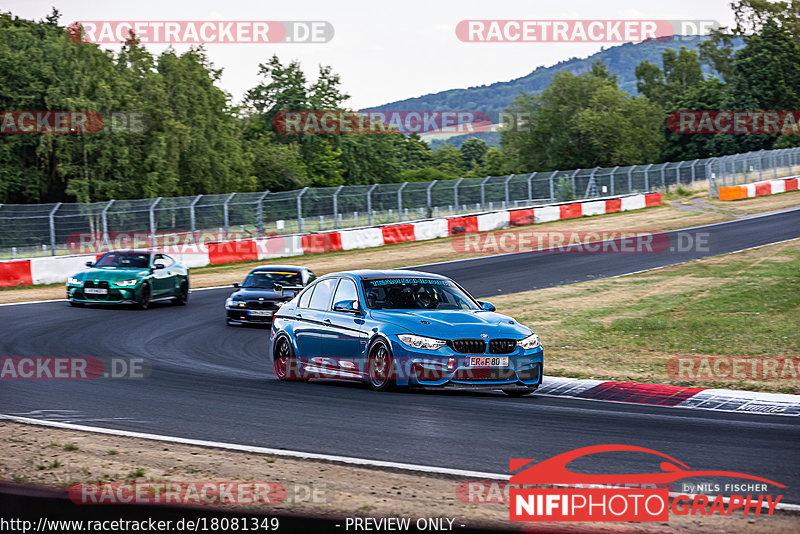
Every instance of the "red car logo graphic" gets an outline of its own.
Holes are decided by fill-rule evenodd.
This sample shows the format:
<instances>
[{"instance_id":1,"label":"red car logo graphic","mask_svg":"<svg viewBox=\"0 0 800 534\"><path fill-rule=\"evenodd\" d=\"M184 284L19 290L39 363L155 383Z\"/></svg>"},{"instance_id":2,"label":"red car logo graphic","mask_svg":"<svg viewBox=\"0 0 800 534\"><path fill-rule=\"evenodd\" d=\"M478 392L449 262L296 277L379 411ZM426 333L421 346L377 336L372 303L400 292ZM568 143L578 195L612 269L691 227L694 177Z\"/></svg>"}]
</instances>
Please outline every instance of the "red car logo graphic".
<instances>
[{"instance_id":1,"label":"red car logo graphic","mask_svg":"<svg viewBox=\"0 0 800 534\"><path fill-rule=\"evenodd\" d=\"M692 477L727 477L747 479L771 484L783 488L787 487L773 480L737 472L693 470L687 465L663 453L643 447L617 444L610 444L585 447L566 452L535 464L511 477L510 483L522 485L579 484L666 484L679 480ZM567 467L570 462L588 455L603 452L643 452L659 456L667 460L660 463L661 472L651 473L609 474L588 474L571 472ZM516 459L510 461L511 472L534 461L533 459L524 460Z\"/></svg>"}]
</instances>

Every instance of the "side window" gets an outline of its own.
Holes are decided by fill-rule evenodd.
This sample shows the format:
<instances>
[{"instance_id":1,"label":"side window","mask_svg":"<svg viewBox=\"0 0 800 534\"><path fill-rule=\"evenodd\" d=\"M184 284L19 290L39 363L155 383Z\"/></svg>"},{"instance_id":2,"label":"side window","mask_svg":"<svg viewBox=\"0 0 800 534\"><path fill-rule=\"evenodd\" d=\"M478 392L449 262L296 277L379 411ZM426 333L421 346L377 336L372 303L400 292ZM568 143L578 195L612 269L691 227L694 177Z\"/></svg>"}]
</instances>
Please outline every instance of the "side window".
<instances>
[{"instance_id":1,"label":"side window","mask_svg":"<svg viewBox=\"0 0 800 534\"><path fill-rule=\"evenodd\" d=\"M309 304L309 308L317 310L328 310L333 290L338 280L337 278L329 278L316 283L314 291Z\"/></svg>"},{"instance_id":2,"label":"side window","mask_svg":"<svg viewBox=\"0 0 800 534\"><path fill-rule=\"evenodd\" d=\"M313 286L305 290L301 296L298 302L298 307L303 308L308 308L309 302L314 291L315 287Z\"/></svg>"},{"instance_id":3,"label":"side window","mask_svg":"<svg viewBox=\"0 0 800 534\"><path fill-rule=\"evenodd\" d=\"M357 290L354 282L349 279L341 279L334 295L332 306L339 302L346 301L355 301L354 310L359 308Z\"/></svg>"},{"instance_id":4,"label":"side window","mask_svg":"<svg viewBox=\"0 0 800 534\"><path fill-rule=\"evenodd\" d=\"M171 257L163 253L162 258L162 263L164 263L165 267L169 267L175 264L175 260Z\"/></svg>"},{"instance_id":5,"label":"side window","mask_svg":"<svg viewBox=\"0 0 800 534\"><path fill-rule=\"evenodd\" d=\"M312 271L307 271L308 275L306 285L310 284L317 278Z\"/></svg>"}]
</instances>

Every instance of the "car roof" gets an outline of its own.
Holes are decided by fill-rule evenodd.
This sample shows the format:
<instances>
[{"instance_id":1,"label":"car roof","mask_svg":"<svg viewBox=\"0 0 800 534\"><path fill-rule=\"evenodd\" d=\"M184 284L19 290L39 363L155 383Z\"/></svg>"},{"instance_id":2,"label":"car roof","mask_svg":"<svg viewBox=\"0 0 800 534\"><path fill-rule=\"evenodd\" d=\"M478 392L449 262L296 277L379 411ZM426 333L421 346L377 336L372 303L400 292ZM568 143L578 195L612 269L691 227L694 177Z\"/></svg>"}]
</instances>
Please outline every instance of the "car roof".
<instances>
[{"instance_id":1,"label":"car roof","mask_svg":"<svg viewBox=\"0 0 800 534\"><path fill-rule=\"evenodd\" d=\"M332 273L325 276L330 276L339 275L337 276L347 275L357 277L363 280L371 280L389 278L407 278L411 277L435 279L440 280L451 280L448 277L433 273L409 270L393 269L385 270L357 270Z\"/></svg>"},{"instance_id":2,"label":"car roof","mask_svg":"<svg viewBox=\"0 0 800 534\"><path fill-rule=\"evenodd\" d=\"M300 272L307 270L309 269L301 266L289 265L262 265L252 269L250 272L251 273L262 271L286 270Z\"/></svg>"},{"instance_id":3,"label":"car roof","mask_svg":"<svg viewBox=\"0 0 800 534\"><path fill-rule=\"evenodd\" d=\"M135 254L155 254L161 252L150 250L132 250L123 249L119 250L113 250L102 253L105 254L112 253Z\"/></svg>"}]
</instances>

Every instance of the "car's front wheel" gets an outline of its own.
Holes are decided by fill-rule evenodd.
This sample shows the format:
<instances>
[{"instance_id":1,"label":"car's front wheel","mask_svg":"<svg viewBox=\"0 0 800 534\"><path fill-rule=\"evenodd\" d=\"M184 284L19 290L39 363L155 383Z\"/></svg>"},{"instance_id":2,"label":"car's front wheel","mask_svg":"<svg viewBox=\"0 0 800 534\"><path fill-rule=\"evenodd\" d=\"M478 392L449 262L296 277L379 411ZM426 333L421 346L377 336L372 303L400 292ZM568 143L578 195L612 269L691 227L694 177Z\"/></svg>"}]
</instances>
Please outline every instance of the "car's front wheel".
<instances>
[{"instance_id":1,"label":"car's front wheel","mask_svg":"<svg viewBox=\"0 0 800 534\"><path fill-rule=\"evenodd\" d=\"M188 281L184 279L181 283L179 289L178 295L173 299L173 303L177 305L184 306L187 304L189 295L189 285Z\"/></svg>"},{"instance_id":2,"label":"car's front wheel","mask_svg":"<svg viewBox=\"0 0 800 534\"><path fill-rule=\"evenodd\" d=\"M149 307L150 303L151 294L150 285L145 281L140 289L139 296L137 301L137 305L139 309L145 310Z\"/></svg>"},{"instance_id":3,"label":"car's front wheel","mask_svg":"<svg viewBox=\"0 0 800 534\"><path fill-rule=\"evenodd\" d=\"M384 340L379 340L374 343L369 352L368 363L368 380L370 388L376 391L386 391L392 389L395 384L395 367L393 358L390 349Z\"/></svg>"},{"instance_id":4,"label":"car's front wheel","mask_svg":"<svg viewBox=\"0 0 800 534\"><path fill-rule=\"evenodd\" d=\"M299 365L294 355L293 350L291 345L286 337L279 337L276 343L273 361L273 372L278 379L282 381L291 380L303 380Z\"/></svg>"}]
</instances>

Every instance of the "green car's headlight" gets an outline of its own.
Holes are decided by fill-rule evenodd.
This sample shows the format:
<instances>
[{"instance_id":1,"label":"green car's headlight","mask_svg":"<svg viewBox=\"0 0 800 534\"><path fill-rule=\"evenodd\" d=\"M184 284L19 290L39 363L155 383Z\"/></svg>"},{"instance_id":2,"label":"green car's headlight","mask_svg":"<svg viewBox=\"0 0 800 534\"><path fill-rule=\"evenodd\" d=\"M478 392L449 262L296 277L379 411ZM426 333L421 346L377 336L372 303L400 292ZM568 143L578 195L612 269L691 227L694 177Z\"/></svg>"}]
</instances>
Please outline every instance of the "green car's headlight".
<instances>
[{"instance_id":1,"label":"green car's headlight","mask_svg":"<svg viewBox=\"0 0 800 534\"><path fill-rule=\"evenodd\" d=\"M419 348L429 350L436 350L445 346L447 342L442 340L409 334L401 334L397 336L403 344L413 348Z\"/></svg>"},{"instance_id":2,"label":"green car's headlight","mask_svg":"<svg viewBox=\"0 0 800 534\"><path fill-rule=\"evenodd\" d=\"M120 287L127 287L134 286L139 283L140 279L128 279L130 280L118 281L113 283L115 286Z\"/></svg>"},{"instance_id":3,"label":"green car's headlight","mask_svg":"<svg viewBox=\"0 0 800 534\"><path fill-rule=\"evenodd\" d=\"M541 344L537 334L534 333L529 336L517 342L517 345L525 350L529 350L534 349L540 346Z\"/></svg>"},{"instance_id":4,"label":"green car's headlight","mask_svg":"<svg viewBox=\"0 0 800 534\"><path fill-rule=\"evenodd\" d=\"M81 285L82 282L78 279L74 277L69 277L67 280L67 285Z\"/></svg>"}]
</instances>

